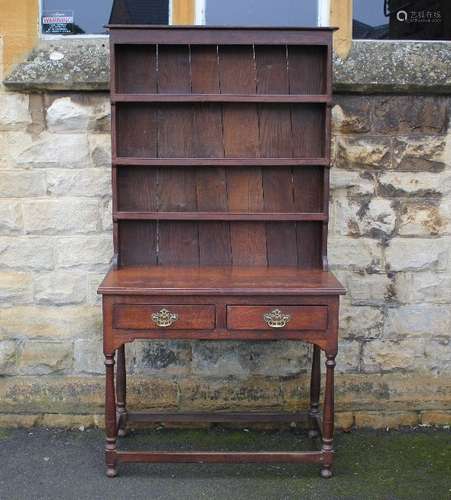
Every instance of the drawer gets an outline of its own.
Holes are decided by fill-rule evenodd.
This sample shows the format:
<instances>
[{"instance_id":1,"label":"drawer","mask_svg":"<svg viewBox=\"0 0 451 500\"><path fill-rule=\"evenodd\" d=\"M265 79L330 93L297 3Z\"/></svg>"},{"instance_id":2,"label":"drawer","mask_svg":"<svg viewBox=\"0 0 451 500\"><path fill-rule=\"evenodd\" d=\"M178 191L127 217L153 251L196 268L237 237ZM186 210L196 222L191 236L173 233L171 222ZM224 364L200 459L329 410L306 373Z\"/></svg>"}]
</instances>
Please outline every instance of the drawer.
<instances>
[{"instance_id":1,"label":"drawer","mask_svg":"<svg viewBox=\"0 0 451 500\"><path fill-rule=\"evenodd\" d=\"M113 321L114 328L121 329L145 329L152 330L157 329L184 330L215 329L215 306L211 305L138 305L118 304L114 306Z\"/></svg>"},{"instance_id":2,"label":"drawer","mask_svg":"<svg viewBox=\"0 0 451 500\"><path fill-rule=\"evenodd\" d=\"M277 306L269 305L261 306L257 305L253 306L246 306L232 305L227 307L227 327L231 330L273 330L277 329L294 330L327 330L327 306Z\"/></svg>"}]
</instances>

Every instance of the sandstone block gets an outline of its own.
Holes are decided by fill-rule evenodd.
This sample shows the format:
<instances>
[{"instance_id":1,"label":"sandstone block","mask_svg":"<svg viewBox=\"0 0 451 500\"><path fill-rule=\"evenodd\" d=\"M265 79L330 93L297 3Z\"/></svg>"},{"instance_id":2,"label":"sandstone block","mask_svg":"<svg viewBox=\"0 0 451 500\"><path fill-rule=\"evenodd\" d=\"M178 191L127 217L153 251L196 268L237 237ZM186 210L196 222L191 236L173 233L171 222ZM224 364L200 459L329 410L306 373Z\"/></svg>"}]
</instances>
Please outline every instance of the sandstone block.
<instances>
[{"instance_id":1,"label":"sandstone block","mask_svg":"<svg viewBox=\"0 0 451 500\"><path fill-rule=\"evenodd\" d=\"M186 375L190 373L191 366L191 346L190 342L174 341L168 342L146 341L135 343L134 358L131 362L133 366L132 368L134 373L157 374L161 377Z\"/></svg>"},{"instance_id":2,"label":"sandstone block","mask_svg":"<svg viewBox=\"0 0 451 500\"><path fill-rule=\"evenodd\" d=\"M332 109L332 129L334 133L347 134L368 132L370 128L370 102L368 98L363 96L349 96L339 95L336 99L336 104Z\"/></svg>"},{"instance_id":3,"label":"sandstone block","mask_svg":"<svg viewBox=\"0 0 451 500\"><path fill-rule=\"evenodd\" d=\"M373 373L384 371L399 370L414 370L420 359L424 358L424 354L425 344L423 339L403 339L399 341L391 341L384 338L370 341L363 344L362 357L362 369L364 372Z\"/></svg>"},{"instance_id":4,"label":"sandstone block","mask_svg":"<svg viewBox=\"0 0 451 500\"><path fill-rule=\"evenodd\" d=\"M0 130L16 130L25 128L29 124L31 123L31 118L29 110L29 96L25 94L13 93L0 93Z\"/></svg>"},{"instance_id":5,"label":"sandstone block","mask_svg":"<svg viewBox=\"0 0 451 500\"><path fill-rule=\"evenodd\" d=\"M94 167L98 167L109 168L111 164L111 138L110 134L90 134L88 140L89 138L89 148L91 160Z\"/></svg>"},{"instance_id":6,"label":"sandstone block","mask_svg":"<svg viewBox=\"0 0 451 500\"><path fill-rule=\"evenodd\" d=\"M425 349L425 355L424 362L420 367L430 370L434 373L441 374L451 374L451 337L448 330L448 333L443 335L441 339L426 342Z\"/></svg>"},{"instance_id":7,"label":"sandstone block","mask_svg":"<svg viewBox=\"0 0 451 500\"><path fill-rule=\"evenodd\" d=\"M73 347L71 342L59 342L37 341L32 340L24 343L19 356L18 369L21 374L28 375L42 375L59 372L64 372L72 367Z\"/></svg>"},{"instance_id":8,"label":"sandstone block","mask_svg":"<svg viewBox=\"0 0 451 500\"><path fill-rule=\"evenodd\" d=\"M101 339L94 340L76 339L74 343L74 371L79 372L93 374L102 374L105 372L104 359Z\"/></svg>"},{"instance_id":9,"label":"sandstone block","mask_svg":"<svg viewBox=\"0 0 451 500\"><path fill-rule=\"evenodd\" d=\"M369 238L354 238L330 235L328 249L329 263L334 267L341 268L345 268L349 270L366 270L372 272L381 270L382 262L382 248L376 240Z\"/></svg>"},{"instance_id":10,"label":"sandstone block","mask_svg":"<svg viewBox=\"0 0 451 500\"><path fill-rule=\"evenodd\" d=\"M7 303L21 304L22 303L29 303L33 301L32 284L32 277L31 273L9 271L0 272L0 302L4 305Z\"/></svg>"},{"instance_id":11,"label":"sandstone block","mask_svg":"<svg viewBox=\"0 0 451 500\"><path fill-rule=\"evenodd\" d=\"M438 208L429 202L425 201L426 202L417 202L406 204L401 211L398 232L400 235L413 236L435 236L440 234L444 228L445 222L442 217Z\"/></svg>"},{"instance_id":12,"label":"sandstone block","mask_svg":"<svg viewBox=\"0 0 451 500\"><path fill-rule=\"evenodd\" d=\"M71 97L63 97L55 100L48 108L46 114L46 118L48 130L52 132L67 132L86 131L90 117L90 109L72 101Z\"/></svg>"},{"instance_id":13,"label":"sandstone block","mask_svg":"<svg viewBox=\"0 0 451 500\"><path fill-rule=\"evenodd\" d=\"M43 132L37 140L18 156L17 163L22 166L37 168L43 167L52 168L78 168L85 167L90 165L88 143L86 134L54 134L47 132Z\"/></svg>"},{"instance_id":14,"label":"sandstone block","mask_svg":"<svg viewBox=\"0 0 451 500\"><path fill-rule=\"evenodd\" d=\"M97 290L100 284L105 277L105 273L88 273L88 286L87 299L89 304L95 305L101 303L101 295L97 294Z\"/></svg>"},{"instance_id":15,"label":"sandstone block","mask_svg":"<svg viewBox=\"0 0 451 500\"><path fill-rule=\"evenodd\" d=\"M66 376L58 376L52 375L9 377L0 378L0 397L2 401L2 410L6 413L26 413L33 414L40 413L67 413L71 414L90 413L102 413L104 406L104 377L99 376L95 377L82 376L78 377Z\"/></svg>"},{"instance_id":16,"label":"sandstone block","mask_svg":"<svg viewBox=\"0 0 451 500\"><path fill-rule=\"evenodd\" d=\"M438 336L448 337L451 330L451 309L448 305L424 304L415 304L413 305L407 305L396 308L389 308L387 311L384 329L384 338L401 338L407 336L411 336L428 339Z\"/></svg>"},{"instance_id":17,"label":"sandstone block","mask_svg":"<svg viewBox=\"0 0 451 500\"><path fill-rule=\"evenodd\" d=\"M17 201L11 200L0 200L0 234L12 234L17 233L22 231L22 214L20 205Z\"/></svg>"},{"instance_id":18,"label":"sandstone block","mask_svg":"<svg viewBox=\"0 0 451 500\"><path fill-rule=\"evenodd\" d=\"M31 146L33 142L31 134L23 131L12 131L10 132L2 132L0 135L0 168L7 169L15 168L17 165L17 161L21 154Z\"/></svg>"},{"instance_id":19,"label":"sandstone block","mask_svg":"<svg viewBox=\"0 0 451 500\"><path fill-rule=\"evenodd\" d=\"M86 299L87 283L86 273L68 271L53 271L55 272L36 275L34 279L34 299L37 304L57 304L55 305L83 303Z\"/></svg>"},{"instance_id":20,"label":"sandstone block","mask_svg":"<svg viewBox=\"0 0 451 500\"><path fill-rule=\"evenodd\" d=\"M27 198L46 195L46 189L45 174L40 172L22 171L2 171L0 178L0 198Z\"/></svg>"},{"instance_id":21,"label":"sandstone block","mask_svg":"<svg viewBox=\"0 0 451 500\"><path fill-rule=\"evenodd\" d=\"M388 429L393 429L405 426L416 426L419 422L419 416L417 412L381 412L355 412L355 424L357 428Z\"/></svg>"},{"instance_id":22,"label":"sandstone block","mask_svg":"<svg viewBox=\"0 0 451 500\"><path fill-rule=\"evenodd\" d=\"M26 414L10 414L0 413L0 428L9 428L7 429L16 428L28 428L33 427L39 424L41 417L39 414L32 415Z\"/></svg>"},{"instance_id":23,"label":"sandstone block","mask_svg":"<svg viewBox=\"0 0 451 500\"><path fill-rule=\"evenodd\" d=\"M62 306L58 307L25 305L12 307L0 308L0 338L6 339L15 337L35 339L39 338L56 339L89 339L100 338L102 330L102 318L99 307L81 305L75 306Z\"/></svg>"},{"instance_id":24,"label":"sandstone block","mask_svg":"<svg viewBox=\"0 0 451 500\"><path fill-rule=\"evenodd\" d=\"M367 197L357 198L341 198L337 199L334 197L331 211L332 217L331 223L334 230L338 233L343 235L358 236L366 236L385 239L391 235L394 231L396 222L396 214L392 206L392 201L382 198L374 198L368 201Z\"/></svg>"},{"instance_id":25,"label":"sandstone block","mask_svg":"<svg viewBox=\"0 0 451 500\"><path fill-rule=\"evenodd\" d=\"M439 273L431 271L425 271L423 272L410 272L396 273L394 284L394 296L396 300L402 303L423 303L427 302L438 303L451 303L451 276L447 273Z\"/></svg>"},{"instance_id":26,"label":"sandstone block","mask_svg":"<svg viewBox=\"0 0 451 500\"><path fill-rule=\"evenodd\" d=\"M101 209L101 215L102 227L104 231L111 231L113 227L112 210L112 199L105 201L104 202Z\"/></svg>"},{"instance_id":27,"label":"sandstone block","mask_svg":"<svg viewBox=\"0 0 451 500\"><path fill-rule=\"evenodd\" d=\"M360 367L361 343L357 341L340 340L339 349L338 354L336 358L336 367L335 369L337 373L355 372L359 371Z\"/></svg>"},{"instance_id":28,"label":"sandstone block","mask_svg":"<svg viewBox=\"0 0 451 500\"><path fill-rule=\"evenodd\" d=\"M45 413L39 420L39 425L43 427L49 428L70 429L77 430L81 427L85 428L89 428L96 427L97 415L75 415L59 414Z\"/></svg>"},{"instance_id":29,"label":"sandstone block","mask_svg":"<svg viewBox=\"0 0 451 500\"><path fill-rule=\"evenodd\" d=\"M336 412L334 420L336 430L337 429L348 431L354 426L354 417L352 412Z\"/></svg>"},{"instance_id":30,"label":"sandstone block","mask_svg":"<svg viewBox=\"0 0 451 500\"><path fill-rule=\"evenodd\" d=\"M390 241L390 245L385 249L386 263L386 268L395 271L400 271L423 270L429 269L442 270L446 268L449 260L450 241L444 238L436 239L404 238L394 238Z\"/></svg>"},{"instance_id":31,"label":"sandstone block","mask_svg":"<svg viewBox=\"0 0 451 500\"><path fill-rule=\"evenodd\" d=\"M361 136L355 137L337 136L335 147L335 165L340 168L349 169L375 169L390 168L391 162L390 139L385 137L371 136Z\"/></svg>"},{"instance_id":32,"label":"sandstone block","mask_svg":"<svg viewBox=\"0 0 451 500\"><path fill-rule=\"evenodd\" d=\"M381 336L383 330L384 320L384 314L382 308L363 306L348 306L343 303L340 308L340 319L339 323L340 327L340 337L348 339L368 339L377 338Z\"/></svg>"},{"instance_id":33,"label":"sandstone block","mask_svg":"<svg viewBox=\"0 0 451 500\"><path fill-rule=\"evenodd\" d=\"M449 177L442 174L436 173L418 172L414 174L405 172L385 172L380 177L380 188L381 192L384 196L399 197L409 197L439 198L441 193L449 191L450 182Z\"/></svg>"},{"instance_id":34,"label":"sandstone block","mask_svg":"<svg viewBox=\"0 0 451 500\"><path fill-rule=\"evenodd\" d=\"M308 387L307 378L301 380L289 378L285 379L256 376L243 379L232 377L216 380L191 377L185 377L178 381L180 410L229 410L265 408L271 407L275 409L279 408L288 410L300 407L300 401L305 408L308 397Z\"/></svg>"},{"instance_id":35,"label":"sandstone block","mask_svg":"<svg viewBox=\"0 0 451 500\"><path fill-rule=\"evenodd\" d=\"M349 190L353 193L364 194L369 194L374 192L374 181L366 172L364 177L361 172L349 170L342 168L334 167L330 169L330 185L332 190L339 190L344 189Z\"/></svg>"},{"instance_id":36,"label":"sandstone block","mask_svg":"<svg viewBox=\"0 0 451 500\"><path fill-rule=\"evenodd\" d=\"M421 412L420 417L421 423L427 425L439 425L437 426L446 425L451 425L451 411L435 411L425 411Z\"/></svg>"},{"instance_id":37,"label":"sandstone block","mask_svg":"<svg viewBox=\"0 0 451 500\"><path fill-rule=\"evenodd\" d=\"M53 242L47 238L30 236L32 237L4 237L0 238L0 266L10 268L17 268L22 271L25 270L47 270L52 269L54 265L53 248Z\"/></svg>"},{"instance_id":38,"label":"sandstone block","mask_svg":"<svg viewBox=\"0 0 451 500\"><path fill-rule=\"evenodd\" d=\"M445 98L444 97L411 95L403 96L389 96L385 95L371 98L373 106L373 131L379 133L440 133L446 131L447 122Z\"/></svg>"},{"instance_id":39,"label":"sandstone block","mask_svg":"<svg viewBox=\"0 0 451 500\"><path fill-rule=\"evenodd\" d=\"M438 172L444 169L444 156L446 144L446 140L445 136L430 136L432 135L420 136L415 135L413 136L402 136L394 140L393 167L399 171L429 171Z\"/></svg>"},{"instance_id":40,"label":"sandstone block","mask_svg":"<svg viewBox=\"0 0 451 500\"><path fill-rule=\"evenodd\" d=\"M47 169L47 175L48 191L50 195L63 196L103 197L111 195L111 173L108 169L85 168L83 169Z\"/></svg>"},{"instance_id":41,"label":"sandstone block","mask_svg":"<svg viewBox=\"0 0 451 500\"><path fill-rule=\"evenodd\" d=\"M0 375L10 375L14 373L15 369L17 353L17 345L15 341L11 340L7 340L3 341L0 341Z\"/></svg>"},{"instance_id":42,"label":"sandstone block","mask_svg":"<svg viewBox=\"0 0 451 500\"><path fill-rule=\"evenodd\" d=\"M111 262L113 251L111 236L98 234L91 236L66 237L58 239L55 244L56 262L58 267L63 268L78 266L83 266L86 268L91 268L97 266L103 266L104 269Z\"/></svg>"},{"instance_id":43,"label":"sandstone block","mask_svg":"<svg viewBox=\"0 0 451 500\"><path fill-rule=\"evenodd\" d=\"M276 343L272 342L245 343L233 342L193 342L192 365L192 372L197 375L205 377L220 378L231 376L241 378L256 375L283 377L293 376L306 371L310 365L310 356L308 346L297 342L281 341Z\"/></svg>"},{"instance_id":44,"label":"sandstone block","mask_svg":"<svg viewBox=\"0 0 451 500\"><path fill-rule=\"evenodd\" d=\"M349 273L346 280L346 286L352 305L382 305L391 298L392 292L392 280L385 274Z\"/></svg>"},{"instance_id":45,"label":"sandstone block","mask_svg":"<svg viewBox=\"0 0 451 500\"><path fill-rule=\"evenodd\" d=\"M25 201L23 204L23 212L25 232L29 234L51 234L63 232L78 233L86 233L96 231L97 227L99 212L98 202L94 200L80 199L59 199L57 200L45 200Z\"/></svg>"}]
</instances>

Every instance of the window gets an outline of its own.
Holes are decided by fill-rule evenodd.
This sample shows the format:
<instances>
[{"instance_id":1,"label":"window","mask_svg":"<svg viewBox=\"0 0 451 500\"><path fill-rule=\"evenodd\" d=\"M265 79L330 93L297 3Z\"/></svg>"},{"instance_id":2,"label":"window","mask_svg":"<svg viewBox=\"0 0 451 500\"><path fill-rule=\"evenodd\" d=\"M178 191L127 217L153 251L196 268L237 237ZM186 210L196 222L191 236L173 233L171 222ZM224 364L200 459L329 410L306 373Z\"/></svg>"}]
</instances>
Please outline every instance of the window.
<instances>
[{"instance_id":1,"label":"window","mask_svg":"<svg viewBox=\"0 0 451 500\"><path fill-rule=\"evenodd\" d=\"M449 0L353 0L353 39L404 39L429 40L451 40L451 10L449 6Z\"/></svg>"},{"instance_id":2,"label":"window","mask_svg":"<svg viewBox=\"0 0 451 500\"><path fill-rule=\"evenodd\" d=\"M314 26L318 25L319 10L317 0L306 0L302 1L296 0L227 0L226 2L222 0L205 0L204 10L205 24L208 25L275 26Z\"/></svg>"},{"instance_id":3,"label":"window","mask_svg":"<svg viewBox=\"0 0 451 500\"><path fill-rule=\"evenodd\" d=\"M329 0L184 0L41 0L41 30L43 34L62 34L66 35L87 34L106 34L104 26L110 21L114 24L193 24L251 26L315 26L320 24L319 19L328 10Z\"/></svg>"}]
</instances>

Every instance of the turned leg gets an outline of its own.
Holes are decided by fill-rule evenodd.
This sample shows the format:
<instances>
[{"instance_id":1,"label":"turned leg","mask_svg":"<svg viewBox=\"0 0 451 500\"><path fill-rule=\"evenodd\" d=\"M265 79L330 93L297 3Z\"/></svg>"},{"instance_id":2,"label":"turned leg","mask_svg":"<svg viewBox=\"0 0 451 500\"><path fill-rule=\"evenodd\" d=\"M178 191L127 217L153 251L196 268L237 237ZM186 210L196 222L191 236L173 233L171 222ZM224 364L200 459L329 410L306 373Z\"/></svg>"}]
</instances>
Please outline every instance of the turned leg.
<instances>
[{"instance_id":1,"label":"turned leg","mask_svg":"<svg viewBox=\"0 0 451 500\"><path fill-rule=\"evenodd\" d=\"M105 395L105 418L106 440L105 456L107 468L107 477L114 477L117 475L116 460L116 448L117 434L116 411L115 389L114 380L114 353L110 354L105 354L106 378Z\"/></svg>"},{"instance_id":2,"label":"turned leg","mask_svg":"<svg viewBox=\"0 0 451 500\"><path fill-rule=\"evenodd\" d=\"M311 373L310 392L310 397L309 418L310 424L309 437L314 438L318 436L318 432L317 428L318 422L317 418L319 413L320 381L321 383L320 362L320 349L317 345L313 345L313 352Z\"/></svg>"},{"instance_id":3,"label":"turned leg","mask_svg":"<svg viewBox=\"0 0 451 500\"><path fill-rule=\"evenodd\" d=\"M127 412L126 407L126 380L125 351L125 347L123 344L117 351L116 381L117 408L118 422L118 436L122 437L126 435Z\"/></svg>"},{"instance_id":4,"label":"turned leg","mask_svg":"<svg viewBox=\"0 0 451 500\"><path fill-rule=\"evenodd\" d=\"M332 476L333 450L334 415L334 379L335 355L333 355L326 353L326 376L324 402L323 419L322 449L324 460L321 470L321 476L324 478L329 478Z\"/></svg>"}]
</instances>

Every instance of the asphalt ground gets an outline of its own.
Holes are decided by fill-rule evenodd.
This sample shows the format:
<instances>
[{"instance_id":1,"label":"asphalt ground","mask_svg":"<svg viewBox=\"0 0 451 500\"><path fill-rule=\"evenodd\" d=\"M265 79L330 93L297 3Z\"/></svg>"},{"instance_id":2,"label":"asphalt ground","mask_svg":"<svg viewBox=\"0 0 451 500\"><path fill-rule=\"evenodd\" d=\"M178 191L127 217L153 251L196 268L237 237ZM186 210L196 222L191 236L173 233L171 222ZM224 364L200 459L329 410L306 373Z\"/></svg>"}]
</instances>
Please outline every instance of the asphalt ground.
<instances>
[{"instance_id":1,"label":"asphalt ground","mask_svg":"<svg viewBox=\"0 0 451 500\"><path fill-rule=\"evenodd\" d=\"M434 500L451 499L451 431L447 429L419 429L399 431L357 431L336 434L336 459L333 478L323 480L319 475L319 468L313 465L201 464L120 464L118 477L111 479L106 477L103 461L104 432L94 429L72 431L34 428L24 429L0 430L0 500L67 499L234 499L429 499ZM122 447L156 449L198 449L251 450L268 449L283 450L308 449L312 444L304 434L291 431L269 432L216 428L208 430L172 429L143 430L135 431L121 441Z\"/></svg>"}]
</instances>

